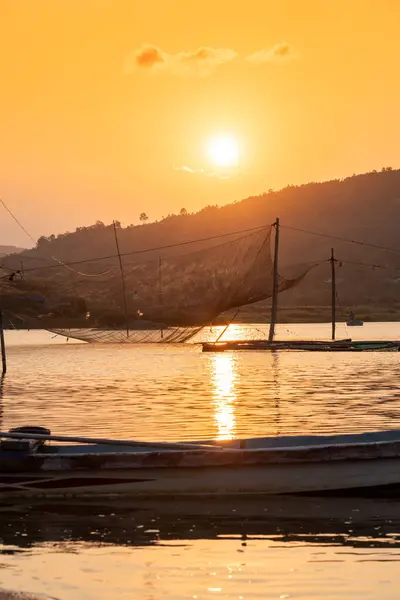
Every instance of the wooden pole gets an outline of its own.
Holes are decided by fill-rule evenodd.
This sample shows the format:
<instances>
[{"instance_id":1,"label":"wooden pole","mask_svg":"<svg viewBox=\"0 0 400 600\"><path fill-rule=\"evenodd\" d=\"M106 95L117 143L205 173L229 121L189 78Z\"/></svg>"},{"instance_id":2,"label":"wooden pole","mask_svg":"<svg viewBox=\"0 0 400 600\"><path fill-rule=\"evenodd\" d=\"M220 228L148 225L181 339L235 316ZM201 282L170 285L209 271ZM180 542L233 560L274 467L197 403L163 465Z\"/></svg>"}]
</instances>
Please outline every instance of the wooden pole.
<instances>
[{"instance_id":1,"label":"wooden pole","mask_svg":"<svg viewBox=\"0 0 400 600\"><path fill-rule=\"evenodd\" d=\"M0 344L1 348L2 368L2 376L3 378L6 374L7 370L6 357L6 353L4 335L3 318L3 314L0 308Z\"/></svg>"},{"instance_id":2,"label":"wooden pole","mask_svg":"<svg viewBox=\"0 0 400 600\"><path fill-rule=\"evenodd\" d=\"M232 318L217 338L214 343L214 345L220 340L227 330L234 320L238 314L240 310L240 307L235 313Z\"/></svg>"},{"instance_id":3,"label":"wooden pole","mask_svg":"<svg viewBox=\"0 0 400 600\"><path fill-rule=\"evenodd\" d=\"M159 299L160 307L162 307L163 300L162 295L162 262L161 255L159 255ZM161 339L163 339L164 338L164 334L162 326L161 325L160 331Z\"/></svg>"},{"instance_id":4,"label":"wooden pole","mask_svg":"<svg viewBox=\"0 0 400 600\"><path fill-rule=\"evenodd\" d=\"M268 342L272 342L274 339L275 331L275 327L277 319L277 309L278 297L279 285L278 264L279 242L279 228L280 222L278 217L274 225L275 229L275 242L274 253L273 276L273 292L272 297L271 318Z\"/></svg>"},{"instance_id":5,"label":"wooden pole","mask_svg":"<svg viewBox=\"0 0 400 600\"><path fill-rule=\"evenodd\" d=\"M123 303L125 316L126 330L127 338L129 338L129 329L128 310L127 305L126 290L124 274L122 260L119 245L117 233L116 223L117 222L113 221L114 233L116 246L118 255L121 278L123 297Z\"/></svg>"},{"instance_id":6,"label":"wooden pole","mask_svg":"<svg viewBox=\"0 0 400 600\"><path fill-rule=\"evenodd\" d=\"M48 435L44 434L22 433L9 431L7 432L0 432L0 438L10 439L37 440L49 441L72 442L86 444L99 444L120 446L145 447L154 447L162 449L174 449L178 450L195 449L210 449L219 448L223 449L223 446L217 446L214 442L204 443L166 442L151 442L131 440L103 438L97 438L77 436ZM65 452L68 453L68 446L65 446Z\"/></svg>"},{"instance_id":7,"label":"wooden pole","mask_svg":"<svg viewBox=\"0 0 400 600\"><path fill-rule=\"evenodd\" d=\"M336 261L334 255L334 250L335 249L331 248L331 260L330 258L331 266L331 293L332 323L332 340L335 340L336 320L336 282L335 263Z\"/></svg>"}]
</instances>

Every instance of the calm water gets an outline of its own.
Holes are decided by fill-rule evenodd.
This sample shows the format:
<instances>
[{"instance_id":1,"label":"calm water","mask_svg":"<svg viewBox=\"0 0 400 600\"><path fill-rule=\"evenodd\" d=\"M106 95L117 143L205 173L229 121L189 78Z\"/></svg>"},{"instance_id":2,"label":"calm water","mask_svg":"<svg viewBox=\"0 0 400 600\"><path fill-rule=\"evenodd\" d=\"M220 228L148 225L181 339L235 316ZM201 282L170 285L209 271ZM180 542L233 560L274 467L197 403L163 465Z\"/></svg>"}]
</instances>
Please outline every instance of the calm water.
<instances>
[{"instance_id":1,"label":"calm water","mask_svg":"<svg viewBox=\"0 0 400 600\"><path fill-rule=\"evenodd\" d=\"M0 586L43 593L62 599L157 599L227 598L231 599L280 598L399 598L400 502L363 500L275 500L268 501L190 502L168 502L140 505L134 501L110 506L6 506L0 508ZM28 423L50 427L53 432L166 440L312 432L344 432L400 427L399 353L339 353L255 352L216 354L201 353L199 346L100 346L66 342L43 332L7 332L9 372L1 388L0 414L1 430ZM349 333L354 337L400 339L400 324L371 324ZM329 335L329 326L281 326L280 336L319 338ZM344 327L337 335L349 337Z\"/></svg>"}]
</instances>

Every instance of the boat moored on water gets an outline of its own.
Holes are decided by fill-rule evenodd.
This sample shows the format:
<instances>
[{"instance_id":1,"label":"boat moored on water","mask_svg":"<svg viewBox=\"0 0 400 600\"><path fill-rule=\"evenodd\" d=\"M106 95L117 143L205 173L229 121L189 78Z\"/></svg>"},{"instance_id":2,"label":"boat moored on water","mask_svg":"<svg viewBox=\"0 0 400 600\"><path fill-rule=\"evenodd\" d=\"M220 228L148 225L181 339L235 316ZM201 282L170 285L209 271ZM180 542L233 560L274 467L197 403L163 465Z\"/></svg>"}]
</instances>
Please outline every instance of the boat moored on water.
<instances>
[{"instance_id":1,"label":"boat moored on water","mask_svg":"<svg viewBox=\"0 0 400 600\"><path fill-rule=\"evenodd\" d=\"M210 495L222 496L300 494L304 495L371 495L400 493L400 430L351 435L270 437L223 441L210 440L187 443L166 443L59 436L52 436L48 429L27 427L0 433L0 499L34 497L55 497L98 498L110 496L135 497L199 496Z\"/></svg>"},{"instance_id":2,"label":"boat moored on water","mask_svg":"<svg viewBox=\"0 0 400 600\"><path fill-rule=\"evenodd\" d=\"M302 341L290 340L274 341L270 342L266 340L250 340L234 341L214 342L204 342L202 345L202 352L223 352L226 350L267 350L271 351L280 350L308 351L351 352L360 352L364 351L375 352L379 351L390 352L400 351L400 341L385 341L369 340L357 341L348 340L328 341Z\"/></svg>"}]
</instances>

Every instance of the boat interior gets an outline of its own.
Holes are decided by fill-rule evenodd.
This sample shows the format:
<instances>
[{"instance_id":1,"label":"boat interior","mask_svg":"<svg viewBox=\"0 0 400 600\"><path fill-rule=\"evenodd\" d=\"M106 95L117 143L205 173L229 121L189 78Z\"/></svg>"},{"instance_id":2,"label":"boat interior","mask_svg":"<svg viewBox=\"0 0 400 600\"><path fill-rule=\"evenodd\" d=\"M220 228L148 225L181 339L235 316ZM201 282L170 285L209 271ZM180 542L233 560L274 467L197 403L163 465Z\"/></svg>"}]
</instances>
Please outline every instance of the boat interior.
<instances>
[{"instance_id":1,"label":"boat interior","mask_svg":"<svg viewBox=\"0 0 400 600\"><path fill-rule=\"evenodd\" d=\"M322 435L281 436L275 437L271 436L228 440L203 440L183 442L177 442L177 449L172 442L164 446L155 442L153 447L150 442L145 442L142 447L138 441L133 445L125 445L116 440L114 445L111 440L106 443L55 443L51 440L10 438L0 440L0 453L68 455L85 454L103 454L173 451L186 451L183 447L187 443L187 450L214 448L246 450L276 449L357 444L382 443L400 441L400 430L388 430L356 434ZM51 438L50 430L45 430L48 434ZM16 428L20 431L26 428Z\"/></svg>"}]
</instances>

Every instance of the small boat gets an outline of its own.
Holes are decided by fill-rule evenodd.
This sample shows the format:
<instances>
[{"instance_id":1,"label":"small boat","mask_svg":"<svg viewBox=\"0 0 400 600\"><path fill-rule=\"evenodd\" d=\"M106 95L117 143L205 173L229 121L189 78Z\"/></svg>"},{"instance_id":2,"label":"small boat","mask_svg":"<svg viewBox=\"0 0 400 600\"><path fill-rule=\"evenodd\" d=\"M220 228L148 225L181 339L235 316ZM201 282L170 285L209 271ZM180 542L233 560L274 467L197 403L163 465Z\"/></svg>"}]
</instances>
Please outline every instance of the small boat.
<instances>
[{"instance_id":1,"label":"small boat","mask_svg":"<svg viewBox=\"0 0 400 600\"><path fill-rule=\"evenodd\" d=\"M358 326L363 326L364 324L364 322L362 320L356 319L355 314L352 310L349 315L349 319L346 323L347 326L353 326L351 327Z\"/></svg>"},{"instance_id":2,"label":"small boat","mask_svg":"<svg viewBox=\"0 0 400 600\"><path fill-rule=\"evenodd\" d=\"M292 340L282 341L251 340L247 341L206 342L202 343L202 352L222 352L230 350L267 350L271 351L278 350L310 351L343 352L359 352L363 351L374 352L380 351L387 352L395 352L400 351L400 341L383 340L381 341L368 340L360 341L344 340L332 341L298 341Z\"/></svg>"},{"instance_id":3,"label":"small boat","mask_svg":"<svg viewBox=\"0 0 400 600\"><path fill-rule=\"evenodd\" d=\"M349 435L313 436L292 436L253 438L222 442L210 440L188 443L166 443L50 435L50 430L33 427L23 427L0 433L0 499L47 497L60 498L97 498L119 496L125 497L222 496L299 494L304 495L370 495L400 492L400 430Z\"/></svg>"},{"instance_id":4,"label":"small boat","mask_svg":"<svg viewBox=\"0 0 400 600\"><path fill-rule=\"evenodd\" d=\"M333 345L329 343L325 345L303 347L299 348L290 348L292 349L314 351L343 352L396 352L400 351L400 342L362 342L357 342L347 345Z\"/></svg>"}]
</instances>

